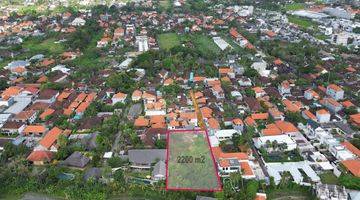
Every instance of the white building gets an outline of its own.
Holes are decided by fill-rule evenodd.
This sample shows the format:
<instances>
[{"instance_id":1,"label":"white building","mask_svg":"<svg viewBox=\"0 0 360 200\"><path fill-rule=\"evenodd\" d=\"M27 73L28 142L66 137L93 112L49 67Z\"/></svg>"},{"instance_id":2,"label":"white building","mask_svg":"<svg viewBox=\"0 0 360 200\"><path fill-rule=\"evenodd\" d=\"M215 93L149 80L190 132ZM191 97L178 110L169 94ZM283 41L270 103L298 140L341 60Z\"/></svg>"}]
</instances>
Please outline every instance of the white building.
<instances>
[{"instance_id":1,"label":"white building","mask_svg":"<svg viewBox=\"0 0 360 200\"><path fill-rule=\"evenodd\" d=\"M227 42L220 37L213 37L213 40L218 47L222 50L224 50L228 47L230 46Z\"/></svg>"},{"instance_id":2,"label":"white building","mask_svg":"<svg viewBox=\"0 0 360 200\"><path fill-rule=\"evenodd\" d=\"M318 122L321 123L325 123L330 122L330 117L331 117L330 113L326 110L324 109L320 109L322 110L318 110L316 113L316 117Z\"/></svg>"},{"instance_id":3,"label":"white building","mask_svg":"<svg viewBox=\"0 0 360 200\"><path fill-rule=\"evenodd\" d=\"M326 94L330 96L334 99L336 100L340 100L344 98L344 90L340 87L334 84L329 84L331 85L328 85L326 90Z\"/></svg>"},{"instance_id":4,"label":"white building","mask_svg":"<svg viewBox=\"0 0 360 200\"><path fill-rule=\"evenodd\" d=\"M144 52L149 50L148 39L148 37L146 36L136 36L136 43L138 46L138 51L140 52Z\"/></svg>"},{"instance_id":5,"label":"white building","mask_svg":"<svg viewBox=\"0 0 360 200\"><path fill-rule=\"evenodd\" d=\"M86 21L84 19L77 17L79 18L75 18L71 23L72 26L81 26L85 25Z\"/></svg>"},{"instance_id":6,"label":"white building","mask_svg":"<svg viewBox=\"0 0 360 200\"><path fill-rule=\"evenodd\" d=\"M218 139L220 141L231 139L234 134L241 134L241 133L234 129L224 129L220 130L216 130L214 134L215 134L215 135Z\"/></svg>"},{"instance_id":7,"label":"white building","mask_svg":"<svg viewBox=\"0 0 360 200\"><path fill-rule=\"evenodd\" d=\"M273 143L275 140L279 145L283 144L286 144L286 149L283 150L286 151L291 151L297 148L297 144L296 143L290 136L286 135L275 135L273 136L266 136L255 138L253 139L255 147L259 149L263 147L267 149L272 148L267 146L267 143Z\"/></svg>"}]
</instances>

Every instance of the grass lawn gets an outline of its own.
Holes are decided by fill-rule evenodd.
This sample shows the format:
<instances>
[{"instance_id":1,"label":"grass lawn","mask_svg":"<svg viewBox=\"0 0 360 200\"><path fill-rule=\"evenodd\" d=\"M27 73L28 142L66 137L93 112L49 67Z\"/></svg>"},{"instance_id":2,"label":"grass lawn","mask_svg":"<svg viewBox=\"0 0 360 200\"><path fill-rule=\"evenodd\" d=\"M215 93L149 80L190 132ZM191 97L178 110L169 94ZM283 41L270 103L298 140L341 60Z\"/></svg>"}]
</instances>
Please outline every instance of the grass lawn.
<instances>
[{"instance_id":1,"label":"grass lawn","mask_svg":"<svg viewBox=\"0 0 360 200\"><path fill-rule=\"evenodd\" d=\"M269 192L267 194L268 199L277 200L314 200L317 198L315 197L314 197L308 189L304 188L287 188L283 189L276 189Z\"/></svg>"},{"instance_id":2,"label":"grass lawn","mask_svg":"<svg viewBox=\"0 0 360 200\"><path fill-rule=\"evenodd\" d=\"M212 190L220 188L220 184L218 181L208 142L204 132L202 131L186 131L182 132L173 132L169 133L169 144L168 152L169 150L168 165L168 174L167 189L182 189L186 188L196 190Z\"/></svg>"},{"instance_id":3,"label":"grass lawn","mask_svg":"<svg viewBox=\"0 0 360 200\"><path fill-rule=\"evenodd\" d=\"M166 9L170 8L171 4L170 0L161 0L159 1L160 7L161 7L165 9Z\"/></svg>"},{"instance_id":4,"label":"grass lawn","mask_svg":"<svg viewBox=\"0 0 360 200\"><path fill-rule=\"evenodd\" d=\"M214 42L211 37L210 37L203 35L197 35L192 38L192 41L197 49L204 57L210 57L218 55L220 55L221 51L221 50Z\"/></svg>"},{"instance_id":5,"label":"grass lawn","mask_svg":"<svg viewBox=\"0 0 360 200\"><path fill-rule=\"evenodd\" d=\"M175 33L164 33L166 34L162 34L158 35L158 40L160 48L167 50L168 50L176 46L180 45L180 40L179 36Z\"/></svg>"},{"instance_id":6,"label":"grass lawn","mask_svg":"<svg viewBox=\"0 0 360 200\"><path fill-rule=\"evenodd\" d=\"M321 179L321 182L327 184L335 184L337 185L339 181L337 177L331 172L327 172L319 175Z\"/></svg>"},{"instance_id":7,"label":"grass lawn","mask_svg":"<svg viewBox=\"0 0 360 200\"><path fill-rule=\"evenodd\" d=\"M294 3L292 4L288 4L284 6L285 10L287 11L300 10L305 8L305 5L302 3Z\"/></svg>"},{"instance_id":8,"label":"grass lawn","mask_svg":"<svg viewBox=\"0 0 360 200\"><path fill-rule=\"evenodd\" d=\"M317 27L317 23L314 22L308 19L294 16L290 15L288 15L288 18L289 22L290 22L299 26L306 29L312 26L315 27Z\"/></svg>"},{"instance_id":9,"label":"grass lawn","mask_svg":"<svg viewBox=\"0 0 360 200\"><path fill-rule=\"evenodd\" d=\"M56 40L54 38L50 38L42 41L37 40L39 39L30 39L25 41L22 45L25 48L29 49L31 53L35 55L36 54L41 53L49 55L57 55L65 51L63 44L59 43L54 43Z\"/></svg>"}]
</instances>

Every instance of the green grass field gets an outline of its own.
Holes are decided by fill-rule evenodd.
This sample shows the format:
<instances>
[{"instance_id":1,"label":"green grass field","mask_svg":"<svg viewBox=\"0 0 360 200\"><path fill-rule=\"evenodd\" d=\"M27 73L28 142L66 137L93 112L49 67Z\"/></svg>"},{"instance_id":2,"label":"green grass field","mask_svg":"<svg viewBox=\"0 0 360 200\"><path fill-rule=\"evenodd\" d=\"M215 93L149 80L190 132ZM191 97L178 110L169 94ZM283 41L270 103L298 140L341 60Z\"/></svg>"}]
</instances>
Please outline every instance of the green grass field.
<instances>
[{"instance_id":1,"label":"green grass field","mask_svg":"<svg viewBox=\"0 0 360 200\"><path fill-rule=\"evenodd\" d=\"M167 189L178 189L185 188L197 190L212 190L220 188L217 178L216 172L213 161L211 157L210 149L204 132L174 132L169 134L169 142L168 181Z\"/></svg>"},{"instance_id":2,"label":"green grass field","mask_svg":"<svg viewBox=\"0 0 360 200\"><path fill-rule=\"evenodd\" d=\"M299 26L306 29L312 27L316 28L317 27L317 23L312 21L308 19L303 18L290 15L288 15L288 18L289 22L290 22Z\"/></svg>"},{"instance_id":3,"label":"green grass field","mask_svg":"<svg viewBox=\"0 0 360 200\"><path fill-rule=\"evenodd\" d=\"M170 49L176 46L180 45L180 40L179 36L175 33L164 33L166 34L162 34L158 35L158 42L161 49L169 50Z\"/></svg>"},{"instance_id":4,"label":"green grass field","mask_svg":"<svg viewBox=\"0 0 360 200\"><path fill-rule=\"evenodd\" d=\"M200 51L201 54L206 57L211 57L215 56L220 55L221 51L220 49L214 42L210 37L203 35L196 35L192 38L192 42L194 43L197 50Z\"/></svg>"},{"instance_id":5,"label":"green grass field","mask_svg":"<svg viewBox=\"0 0 360 200\"><path fill-rule=\"evenodd\" d=\"M63 44L59 43L54 43L56 40L53 38L51 38L41 41L34 39L27 40L21 45L25 48L29 49L31 53L37 54L38 53L43 53L49 55L57 55L63 52L64 52L65 48L64 48Z\"/></svg>"},{"instance_id":6,"label":"green grass field","mask_svg":"<svg viewBox=\"0 0 360 200\"><path fill-rule=\"evenodd\" d=\"M295 3L291 4L288 4L284 6L284 9L287 11L291 11L304 9L305 7L306 6L302 3Z\"/></svg>"},{"instance_id":7,"label":"green grass field","mask_svg":"<svg viewBox=\"0 0 360 200\"><path fill-rule=\"evenodd\" d=\"M163 7L161 8L166 9L170 8L171 4L170 0L161 0L159 1L160 7Z\"/></svg>"},{"instance_id":8,"label":"green grass field","mask_svg":"<svg viewBox=\"0 0 360 200\"><path fill-rule=\"evenodd\" d=\"M321 182L325 184L338 184L339 182L337 177L331 172L327 172L319 175L321 179Z\"/></svg>"}]
</instances>

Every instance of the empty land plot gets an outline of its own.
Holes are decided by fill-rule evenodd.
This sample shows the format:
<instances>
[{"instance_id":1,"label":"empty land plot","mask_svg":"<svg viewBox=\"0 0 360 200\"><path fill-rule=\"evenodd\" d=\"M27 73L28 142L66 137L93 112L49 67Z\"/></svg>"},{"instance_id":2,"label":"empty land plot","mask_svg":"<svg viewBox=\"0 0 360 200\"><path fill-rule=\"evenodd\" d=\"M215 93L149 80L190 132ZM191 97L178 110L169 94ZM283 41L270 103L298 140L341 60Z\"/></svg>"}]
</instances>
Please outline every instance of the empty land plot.
<instances>
[{"instance_id":1,"label":"empty land plot","mask_svg":"<svg viewBox=\"0 0 360 200\"><path fill-rule=\"evenodd\" d=\"M161 34L158 36L158 40L160 48L163 49L168 50L172 48L173 47L180 45L180 41L179 36L175 33L164 33L166 34Z\"/></svg>"},{"instance_id":2,"label":"empty land plot","mask_svg":"<svg viewBox=\"0 0 360 200\"><path fill-rule=\"evenodd\" d=\"M168 135L167 180L167 189L174 190L183 190L206 191L216 191L221 189L220 184L208 142L204 131L170 131Z\"/></svg>"},{"instance_id":3,"label":"empty land plot","mask_svg":"<svg viewBox=\"0 0 360 200\"><path fill-rule=\"evenodd\" d=\"M200 52L202 56L209 58L222 54L220 49L210 37L203 35L197 35L192 38L193 42L195 45L196 49Z\"/></svg>"}]
</instances>

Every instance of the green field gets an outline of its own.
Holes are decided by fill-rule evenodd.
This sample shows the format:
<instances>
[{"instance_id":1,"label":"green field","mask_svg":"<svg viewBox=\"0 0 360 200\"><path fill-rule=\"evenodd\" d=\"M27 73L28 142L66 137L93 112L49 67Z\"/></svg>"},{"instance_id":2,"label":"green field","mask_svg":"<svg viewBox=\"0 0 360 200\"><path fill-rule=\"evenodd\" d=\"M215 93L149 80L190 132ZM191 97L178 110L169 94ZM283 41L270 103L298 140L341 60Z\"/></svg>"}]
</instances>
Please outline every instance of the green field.
<instances>
[{"instance_id":1,"label":"green field","mask_svg":"<svg viewBox=\"0 0 360 200\"><path fill-rule=\"evenodd\" d=\"M284 9L287 11L291 11L304 9L305 7L306 6L302 3L295 3L291 4L288 4L284 6Z\"/></svg>"},{"instance_id":2,"label":"green field","mask_svg":"<svg viewBox=\"0 0 360 200\"><path fill-rule=\"evenodd\" d=\"M43 53L43 54L52 55L57 55L63 53L65 49L63 45L60 43L54 43L56 40L53 38L49 38L51 39L48 39L41 41L37 39L30 39L25 41L22 45L25 48L29 49L30 52L34 54Z\"/></svg>"},{"instance_id":3,"label":"green field","mask_svg":"<svg viewBox=\"0 0 360 200\"><path fill-rule=\"evenodd\" d=\"M179 36L175 33L164 33L166 34L162 34L158 35L158 39L159 45L161 49L169 50L174 47L180 45L180 40Z\"/></svg>"},{"instance_id":4,"label":"green field","mask_svg":"<svg viewBox=\"0 0 360 200\"><path fill-rule=\"evenodd\" d=\"M321 182L325 184L330 184L335 185L333 184L337 185L339 182L338 178L331 172L327 172L319 175L321 179Z\"/></svg>"},{"instance_id":5,"label":"green field","mask_svg":"<svg viewBox=\"0 0 360 200\"><path fill-rule=\"evenodd\" d=\"M195 46L198 51L205 57L210 57L210 58L214 56L220 55L221 51L220 49L214 42L210 37L203 35L196 35L192 38L191 39Z\"/></svg>"},{"instance_id":6,"label":"green field","mask_svg":"<svg viewBox=\"0 0 360 200\"><path fill-rule=\"evenodd\" d=\"M213 190L220 189L220 184L218 181L211 154L207 139L204 132L195 131L197 132L190 131L188 132L177 132L169 133L169 143L168 174L167 189L179 189L208 190Z\"/></svg>"},{"instance_id":7,"label":"green field","mask_svg":"<svg viewBox=\"0 0 360 200\"><path fill-rule=\"evenodd\" d=\"M159 3L161 8L166 9L170 8L171 4L170 0L160 0Z\"/></svg>"},{"instance_id":8,"label":"green field","mask_svg":"<svg viewBox=\"0 0 360 200\"><path fill-rule=\"evenodd\" d=\"M288 15L288 18L289 22L290 22L299 26L302 28L308 29L306 28L312 27L316 28L317 27L317 23L305 18L298 17L290 15Z\"/></svg>"}]
</instances>

